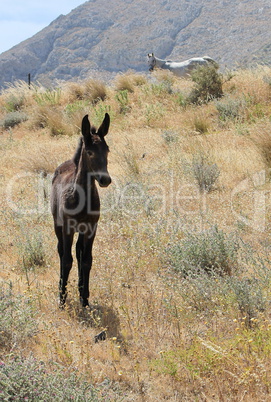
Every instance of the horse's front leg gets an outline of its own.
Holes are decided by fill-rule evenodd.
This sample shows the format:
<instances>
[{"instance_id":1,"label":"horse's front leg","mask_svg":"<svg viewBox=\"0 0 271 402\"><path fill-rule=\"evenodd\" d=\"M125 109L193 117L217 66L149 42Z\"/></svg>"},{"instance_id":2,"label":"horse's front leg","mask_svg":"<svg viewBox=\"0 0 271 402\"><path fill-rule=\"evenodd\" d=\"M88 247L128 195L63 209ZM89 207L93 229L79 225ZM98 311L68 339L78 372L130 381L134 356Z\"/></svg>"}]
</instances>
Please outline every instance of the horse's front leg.
<instances>
[{"instance_id":1,"label":"horse's front leg","mask_svg":"<svg viewBox=\"0 0 271 402\"><path fill-rule=\"evenodd\" d=\"M63 230L63 253L61 267L61 273L59 287L59 299L60 307L64 307L67 295L67 284L70 271L73 263L72 252L73 233L66 234Z\"/></svg>"},{"instance_id":2,"label":"horse's front leg","mask_svg":"<svg viewBox=\"0 0 271 402\"><path fill-rule=\"evenodd\" d=\"M79 283L80 301L83 307L85 307L89 305L88 298L89 300L89 281L90 273L92 265L92 251L93 243L95 235L95 232L89 236L84 238L84 245L81 256L81 264L80 269L81 281L79 277Z\"/></svg>"},{"instance_id":3,"label":"horse's front leg","mask_svg":"<svg viewBox=\"0 0 271 402\"><path fill-rule=\"evenodd\" d=\"M78 288L80 296L81 297L82 296L83 288L83 279L82 264L82 260L84 249L84 234L80 233L79 234L78 239L76 245L76 255L78 266Z\"/></svg>"}]
</instances>

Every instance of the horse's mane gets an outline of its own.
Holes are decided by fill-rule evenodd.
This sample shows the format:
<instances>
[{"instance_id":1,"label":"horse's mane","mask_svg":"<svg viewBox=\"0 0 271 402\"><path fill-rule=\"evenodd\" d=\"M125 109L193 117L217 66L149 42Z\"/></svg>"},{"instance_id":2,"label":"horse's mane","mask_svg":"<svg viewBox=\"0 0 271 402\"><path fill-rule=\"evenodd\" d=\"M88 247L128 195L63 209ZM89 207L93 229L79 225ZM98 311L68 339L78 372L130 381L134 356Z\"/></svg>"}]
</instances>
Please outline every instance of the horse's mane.
<instances>
[{"instance_id":1,"label":"horse's mane","mask_svg":"<svg viewBox=\"0 0 271 402\"><path fill-rule=\"evenodd\" d=\"M83 142L83 138L81 136L80 139L79 139L77 148L73 157L72 160L75 164L77 167L79 162L82 149Z\"/></svg>"}]
</instances>

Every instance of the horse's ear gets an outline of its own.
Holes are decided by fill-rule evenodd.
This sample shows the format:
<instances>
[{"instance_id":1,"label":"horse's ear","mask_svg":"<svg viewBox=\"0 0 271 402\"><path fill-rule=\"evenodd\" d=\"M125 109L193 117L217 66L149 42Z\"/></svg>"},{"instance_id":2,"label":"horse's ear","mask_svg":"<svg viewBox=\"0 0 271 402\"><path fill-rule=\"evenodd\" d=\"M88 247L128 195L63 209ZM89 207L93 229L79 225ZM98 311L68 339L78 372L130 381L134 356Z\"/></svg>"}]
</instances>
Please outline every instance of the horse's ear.
<instances>
[{"instance_id":1,"label":"horse's ear","mask_svg":"<svg viewBox=\"0 0 271 402\"><path fill-rule=\"evenodd\" d=\"M82 134L84 137L90 134L90 121L89 123L88 114L87 116L86 114L82 120L82 129L81 127Z\"/></svg>"},{"instance_id":2,"label":"horse's ear","mask_svg":"<svg viewBox=\"0 0 271 402\"><path fill-rule=\"evenodd\" d=\"M106 136L107 132L108 133L110 122L110 117L108 113L105 113L105 116L103 121L101 125L98 130L98 135L102 137Z\"/></svg>"}]
</instances>

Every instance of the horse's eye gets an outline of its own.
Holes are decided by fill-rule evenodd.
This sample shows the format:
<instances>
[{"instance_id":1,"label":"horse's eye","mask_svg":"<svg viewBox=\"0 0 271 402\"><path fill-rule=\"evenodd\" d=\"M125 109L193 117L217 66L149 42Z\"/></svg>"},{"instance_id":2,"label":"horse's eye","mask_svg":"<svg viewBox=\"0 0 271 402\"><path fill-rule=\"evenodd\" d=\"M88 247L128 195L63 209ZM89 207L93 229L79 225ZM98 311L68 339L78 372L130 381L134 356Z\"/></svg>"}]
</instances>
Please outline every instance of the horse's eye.
<instances>
[{"instance_id":1,"label":"horse's eye","mask_svg":"<svg viewBox=\"0 0 271 402\"><path fill-rule=\"evenodd\" d=\"M94 152L90 150L87 150L87 153L89 157L92 157L94 154Z\"/></svg>"}]
</instances>

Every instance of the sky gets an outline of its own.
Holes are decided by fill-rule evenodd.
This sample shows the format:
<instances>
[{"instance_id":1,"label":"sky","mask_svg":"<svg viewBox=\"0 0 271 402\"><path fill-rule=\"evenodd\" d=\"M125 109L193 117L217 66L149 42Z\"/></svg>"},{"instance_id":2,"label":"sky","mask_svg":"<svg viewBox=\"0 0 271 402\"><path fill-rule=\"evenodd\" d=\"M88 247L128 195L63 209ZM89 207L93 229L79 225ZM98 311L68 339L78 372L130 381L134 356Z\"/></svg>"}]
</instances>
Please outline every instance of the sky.
<instances>
[{"instance_id":1,"label":"sky","mask_svg":"<svg viewBox=\"0 0 271 402\"><path fill-rule=\"evenodd\" d=\"M85 2L85 0L45 0L41 1L35 0L0 0L0 53L10 49L10 48L31 37L48 25L60 15L62 14L66 15L73 9Z\"/></svg>"}]
</instances>

